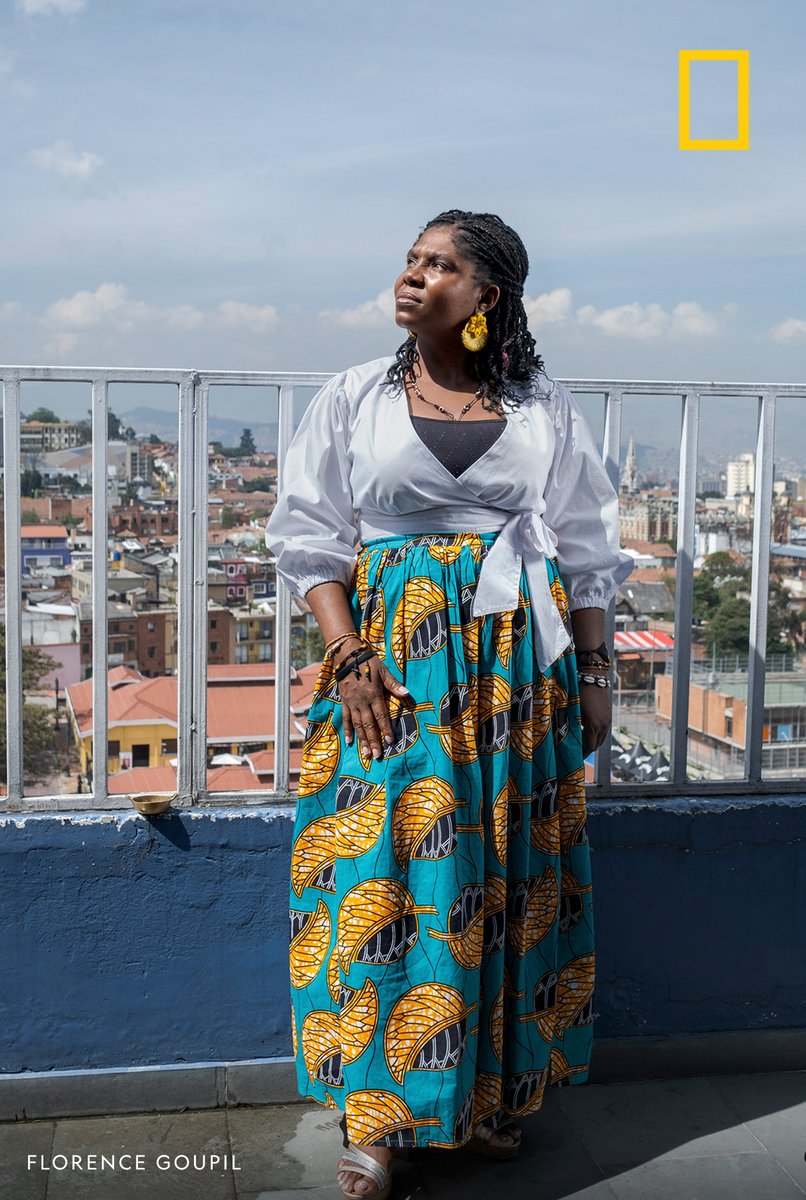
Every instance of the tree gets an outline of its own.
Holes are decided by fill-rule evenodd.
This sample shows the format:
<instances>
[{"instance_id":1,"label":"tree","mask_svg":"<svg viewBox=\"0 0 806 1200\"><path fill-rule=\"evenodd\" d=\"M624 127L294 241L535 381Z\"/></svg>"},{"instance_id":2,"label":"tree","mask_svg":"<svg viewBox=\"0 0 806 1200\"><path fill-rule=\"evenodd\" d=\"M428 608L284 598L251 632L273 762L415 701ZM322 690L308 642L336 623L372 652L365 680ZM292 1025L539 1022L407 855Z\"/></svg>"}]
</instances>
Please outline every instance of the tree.
<instances>
[{"instance_id":1,"label":"tree","mask_svg":"<svg viewBox=\"0 0 806 1200\"><path fill-rule=\"evenodd\" d=\"M46 407L39 407L25 418L28 421L37 421L42 423L51 424L60 423L60 418L50 409Z\"/></svg>"},{"instance_id":2,"label":"tree","mask_svg":"<svg viewBox=\"0 0 806 1200\"><path fill-rule=\"evenodd\" d=\"M37 525L42 523L41 517L34 510L24 510L21 515L20 522L22 526L29 525Z\"/></svg>"},{"instance_id":3,"label":"tree","mask_svg":"<svg viewBox=\"0 0 806 1200\"><path fill-rule=\"evenodd\" d=\"M27 468L21 472L21 496L30 498L34 497L42 490L43 484L43 478L41 474L37 469Z\"/></svg>"},{"instance_id":4,"label":"tree","mask_svg":"<svg viewBox=\"0 0 806 1200\"><path fill-rule=\"evenodd\" d=\"M35 779L44 778L55 770L57 763L58 735L54 729L50 710L43 706L23 703L23 770L26 778ZM28 646L22 648L22 684L24 693L35 688L43 677L59 665L57 661L37 648ZM5 656L5 629L0 627L0 779L6 783L6 679Z\"/></svg>"},{"instance_id":5,"label":"tree","mask_svg":"<svg viewBox=\"0 0 806 1200\"><path fill-rule=\"evenodd\" d=\"M734 584L733 591L739 590L750 583L750 571L749 567L736 562L731 555L723 551L719 551L705 558L702 567L701 574L710 580L716 587L720 588L727 583Z\"/></svg>"},{"instance_id":6,"label":"tree","mask_svg":"<svg viewBox=\"0 0 806 1200\"><path fill-rule=\"evenodd\" d=\"M148 440L148 444L156 446L162 444L162 440L153 432L149 434Z\"/></svg>"},{"instance_id":7,"label":"tree","mask_svg":"<svg viewBox=\"0 0 806 1200\"><path fill-rule=\"evenodd\" d=\"M747 654L749 649L751 605L749 600L729 594L722 598L708 623L706 640L710 650L716 654ZM791 653L793 647L781 638L783 634L789 632L787 619L788 607L782 610L780 597L771 586L767 620L766 655Z\"/></svg>"},{"instance_id":8,"label":"tree","mask_svg":"<svg viewBox=\"0 0 806 1200\"><path fill-rule=\"evenodd\" d=\"M233 529L237 524L237 517L235 511L231 506L223 505L221 509L220 518L221 527L224 529Z\"/></svg>"},{"instance_id":9,"label":"tree","mask_svg":"<svg viewBox=\"0 0 806 1200\"><path fill-rule=\"evenodd\" d=\"M244 456L253 455L257 453L257 449L252 432L250 428L244 428L241 436L239 448L239 453Z\"/></svg>"},{"instance_id":10,"label":"tree","mask_svg":"<svg viewBox=\"0 0 806 1200\"><path fill-rule=\"evenodd\" d=\"M711 575L702 572L693 579L693 605L692 614L694 621L701 623L710 619L720 603L720 595Z\"/></svg>"}]
</instances>

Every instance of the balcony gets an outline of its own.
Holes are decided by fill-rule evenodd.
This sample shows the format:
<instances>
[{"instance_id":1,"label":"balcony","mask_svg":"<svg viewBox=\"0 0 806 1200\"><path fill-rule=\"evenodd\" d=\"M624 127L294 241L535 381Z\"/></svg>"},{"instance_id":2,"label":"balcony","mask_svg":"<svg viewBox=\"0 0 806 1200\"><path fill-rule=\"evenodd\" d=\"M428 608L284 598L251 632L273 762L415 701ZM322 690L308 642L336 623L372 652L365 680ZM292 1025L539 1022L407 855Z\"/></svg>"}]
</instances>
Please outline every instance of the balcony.
<instances>
[{"instance_id":1,"label":"balcony","mask_svg":"<svg viewBox=\"0 0 806 1200\"><path fill-rule=\"evenodd\" d=\"M232 748L211 729L217 717L209 700L217 671L207 664L208 593L208 414L216 389L265 388L276 398L279 464L292 434L295 392L324 383L323 374L0 367L4 396L7 792L0 817L4 873L9 883L3 949L5 1045L0 1082L6 1118L206 1106L294 1099L287 994L287 878L294 802L293 769L302 737L304 673L291 670L292 598L278 584L273 629L276 660L265 682L274 699L264 767L253 787L229 786L207 766L212 743L222 753L256 741L248 730L233 730ZM599 955L598 1080L806 1067L805 865L806 769L796 754L781 766L766 751L772 730L765 654L773 519L775 405L806 400L806 386L567 379L576 395L603 403L602 451L610 477L618 483L623 403L635 396L681 409L673 659L650 692L653 740L668 760L665 782L625 782L616 760L628 747L605 744L591 770L589 831L594 854ZM175 769L175 802L164 816L143 818L103 755L92 763L91 793L39 795L24 782L20 439L22 394L33 385L86 387L91 398L93 447L105 446L110 388L131 385L171 388L176 400L178 463L178 640L174 729L162 728L160 744L177 745L160 769ZM757 402L748 653L731 713L731 771L710 770L696 742L703 733L692 642L698 424L710 401L728 394ZM130 667L118 666L110 678L108 627L109 566L105 540L95 536L91 572L91 747L115 741L113 699ZM91 529L108 530L111 504L106 454L93 454ZM642 708L638 701L617 722L641 737ZM803 740L800 718L778 722L798 730L787 749ZM269 666L248 664L256 677Z\"/></svg>"}]
</instances>

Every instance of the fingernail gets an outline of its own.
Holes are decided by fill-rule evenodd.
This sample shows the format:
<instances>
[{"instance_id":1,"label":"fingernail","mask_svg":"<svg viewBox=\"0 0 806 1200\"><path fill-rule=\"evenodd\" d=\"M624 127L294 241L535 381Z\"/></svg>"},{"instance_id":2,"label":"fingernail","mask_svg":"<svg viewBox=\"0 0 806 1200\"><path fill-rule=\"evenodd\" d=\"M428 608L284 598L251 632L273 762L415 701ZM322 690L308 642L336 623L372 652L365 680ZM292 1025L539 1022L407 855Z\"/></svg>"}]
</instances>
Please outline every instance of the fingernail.
<instances>
[{"instance_id":1,"label":"fingernail","mask_svg":"<svg viewBox=\"0 0 806 1200\"><path fill-rule=\"evenodd\" d=\"M376 759L380 759L381 755L381 750L375 746L372 751L372 756Z\"/></svg>"},{"instance_id":2,"label":"fingernail","mask_svg":"<svg viewBox=\"0 0 806 1200\"><path fill-rule=\"evenodd\" d=\"M390 748L394 743L394 739L390 736L386 735L384 739L385 745Z\"/></svg>"},{"instance_id":3,"label":"fingernail","mask_svg":"<svg viewBox=\"0 0 806 1200\"><path fill-rule=\"evenodd\" d=\"M403 684L398 685L398 690L403 693L407 695L411 695L411 692Z\"/></svg>"}]
</instances>

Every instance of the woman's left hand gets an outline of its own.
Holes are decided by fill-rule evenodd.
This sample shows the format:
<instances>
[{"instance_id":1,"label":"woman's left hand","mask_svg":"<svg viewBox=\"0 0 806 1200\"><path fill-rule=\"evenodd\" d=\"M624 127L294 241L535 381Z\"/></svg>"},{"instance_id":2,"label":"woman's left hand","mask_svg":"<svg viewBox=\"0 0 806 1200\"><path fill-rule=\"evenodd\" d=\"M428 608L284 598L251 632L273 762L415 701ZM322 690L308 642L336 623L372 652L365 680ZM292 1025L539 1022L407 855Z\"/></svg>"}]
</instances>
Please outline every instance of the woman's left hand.
<instances>
[{"instance_id":1,"label":"woman's left hand","mask_svg":"<svg viewBox=\"0 0 806 1200\"><path fill-rule=\"evenodd\" d=\"M583 756L586 757L598 748L604 741L612 721L612 689L581 683L579 689L583 740Z\"/></svg>"}]
</instances>

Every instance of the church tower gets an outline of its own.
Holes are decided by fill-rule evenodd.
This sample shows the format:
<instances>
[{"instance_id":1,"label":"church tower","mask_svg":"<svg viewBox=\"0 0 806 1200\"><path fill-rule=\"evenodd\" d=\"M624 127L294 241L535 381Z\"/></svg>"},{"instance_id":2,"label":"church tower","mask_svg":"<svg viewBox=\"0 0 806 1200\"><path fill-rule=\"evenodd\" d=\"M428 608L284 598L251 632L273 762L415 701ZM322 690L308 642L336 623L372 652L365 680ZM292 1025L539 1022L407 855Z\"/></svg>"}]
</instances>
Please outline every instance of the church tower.
<instances>
[{"instance_id":1,"label":"church tower","mask_svg":"<svg viewBox=\"0 0 806 1200\"><path fill-rule=\"evenodd\" d=\"M621 490L627 494L632 495L636 494L638 490L638 479L636 453L634 435L631 435L628 447L625 465L622 473L621 484Z\"/></svg>"}]
</instances>

